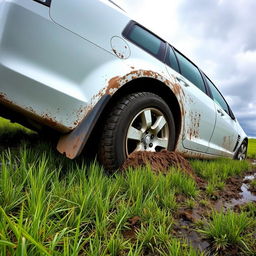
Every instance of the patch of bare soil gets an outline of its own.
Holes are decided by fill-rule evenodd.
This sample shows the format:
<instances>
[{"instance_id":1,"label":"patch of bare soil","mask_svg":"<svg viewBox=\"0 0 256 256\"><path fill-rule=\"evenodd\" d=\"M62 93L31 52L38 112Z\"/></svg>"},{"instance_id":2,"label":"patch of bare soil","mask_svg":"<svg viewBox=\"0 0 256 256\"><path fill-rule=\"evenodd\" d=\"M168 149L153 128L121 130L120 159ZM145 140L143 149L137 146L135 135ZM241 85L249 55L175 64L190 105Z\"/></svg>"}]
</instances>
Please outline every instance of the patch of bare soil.
<instances>
[{"instance_id":1,"label":"patch of bare soil","mask_svg":"<svg viewBox=\"0 0 256 256\"><path fill-rule=\"evenodd\" d=\"M179 154L175 152L171 152L166 150L162 150L161 152L157 152L137 151L132 153L123 164L121 168L123 170L127 169L130 167L132 168L143 167L147 165L151 165L152 171L157 172L166 173L169 171L170 167L176 167L182 170L190 176L196 179L198 178L194 173L190 164L186 159Z\"/></svg>"},{"instance_id":2,"label":"patch of bare soil","mask_svg":"<svg viewBox=\"0 0 256 256\"><path fill-rule=\"evenodd\" d=\"M128 229L123 230L122 233L123 237L126 239L128 239L134 242L136 242L136 231L139 230L140 225L141 221L141 217L137 216L135 216L131 218L128 221Z\"/></svg>"}]
</instances>

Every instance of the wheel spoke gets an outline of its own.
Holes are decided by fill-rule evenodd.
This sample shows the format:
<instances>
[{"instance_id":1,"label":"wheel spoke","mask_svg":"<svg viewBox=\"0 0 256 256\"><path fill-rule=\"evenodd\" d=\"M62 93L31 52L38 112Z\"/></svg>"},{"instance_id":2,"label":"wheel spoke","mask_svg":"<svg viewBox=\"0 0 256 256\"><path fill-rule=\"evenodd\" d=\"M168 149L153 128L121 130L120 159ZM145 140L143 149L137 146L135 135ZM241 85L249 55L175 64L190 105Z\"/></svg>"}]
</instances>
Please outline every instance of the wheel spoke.
<instances>
[{"instance_id":1,"label":"wheel spoke","mask_svg":"<svg viewBox=\"0 0 256 256\"><path fill-rule=\"evenodd\" d=\"M150 111L150 109L146 109L148 110L143 111L141 115L143 128L146 130L151 127L152 123L151 109Z\"/></svg>"},{"instance_id":2,"label":"wheel spoke","mask_svg":"<svg viewBox=\"0 0 256 256\"><path fill-rule=\"evenodd\" d=\"M140 141L142 137L142 132L139 130L131 126L130 126L128 130L127 138L133 140L135 140Z\"/></svg>"},{"instance_id":3,"label":"wheel spoke","mask_svg":"<svg viewBox=\"0 0 256 256\"><path fill-rule=\"evenodd\" d=\"M155 134L156 135L160 132L165 125L166 124L166 120L165 120L164 116L159 116L154 124L151 128Z\"/></svg>"},{"instance_id":4,"label":"wheel spoke","mask_svg":"<svg viewBox=\"0 0 256 256\"><path fill-rule=\"evenodd\" d=\"M246 146L244 144L241 149L241 153L244 154L246 153Z\"/></svg>"},{"instance_id":5,"label":"wheel spoke","mask_svg":"<svg viewBox=\"0 0 256 256\"><path fill-rule=\"evenodd\" d=\"M138 113L134 116L128 127L129 127L127 132L126 141L126 151L127 155L128 155L135 151L149 151L153 152L168 148L169 136L169 126L167 120L164 115L159 109L153 108L148 107L143 109Z\"/></svg>"},{"instance_id":6,"label":"wheel spoke","mask_svg":"<svg viewBox=\"0 0 256 256\"><path fill-rule=\"evenodd\" d=\"M155 145L163 148L167 148L168 146L168 139L166 138L157 138L154 143Z\"/></svg>"},{"instance_id":7,"label":"wheel spoke","mask_svg":"<svg viewBox=\"0 0 256 256\"><path fill-rule=\"evenodd\" d=\"M143 151L144 149L143 144L142 143L138 143L137 146L134 151Z\"/></svg>"}]
</instances>

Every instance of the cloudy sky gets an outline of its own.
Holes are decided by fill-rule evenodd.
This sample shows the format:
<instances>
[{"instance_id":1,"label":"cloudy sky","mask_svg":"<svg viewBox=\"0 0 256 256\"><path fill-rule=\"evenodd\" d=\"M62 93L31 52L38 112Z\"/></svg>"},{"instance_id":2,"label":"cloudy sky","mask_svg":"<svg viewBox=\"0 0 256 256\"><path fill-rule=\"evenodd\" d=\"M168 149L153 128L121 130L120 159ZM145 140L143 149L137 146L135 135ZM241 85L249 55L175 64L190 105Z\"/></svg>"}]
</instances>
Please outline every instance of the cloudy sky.
<instances>
[{"instance_id":1,"label":"cloudy sky","mask_svg":"<svg viewBox=\"0 0 256 256\"><path fill-rule=\"evenodd\" d=\"M256 0L163 0L118 0L119 5L123 7L126 11L144 25L168 41L200 67L214 82L224 95L243 128L249 136L256 137L256 16Z\"/></svg>"}]
</instances>

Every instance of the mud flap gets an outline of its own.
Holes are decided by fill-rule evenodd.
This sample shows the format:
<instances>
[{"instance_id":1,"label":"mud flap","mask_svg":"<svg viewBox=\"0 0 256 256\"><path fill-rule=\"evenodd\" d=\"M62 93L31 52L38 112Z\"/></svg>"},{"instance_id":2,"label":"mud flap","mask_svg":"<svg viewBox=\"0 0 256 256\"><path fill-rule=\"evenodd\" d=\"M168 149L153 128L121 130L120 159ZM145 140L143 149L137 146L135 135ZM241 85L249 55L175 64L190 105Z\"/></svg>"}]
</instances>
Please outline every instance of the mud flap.
<instances>
[{"instance_id":1,"label":"mud flap","mask_svg":"<svg viewBox=\"0 0 256 256\"><path fill-rule=\"evenodd\" d=\"M85 118L82 121L72 132L66 135L61 136L59 140L57 145L57 149L60 153L65 154L67 158L73 159L78 156L82 151L90 135L106 105L109 101L111 97L110 95L104 95L98 102Z\"/></svg>"}]
</instances>

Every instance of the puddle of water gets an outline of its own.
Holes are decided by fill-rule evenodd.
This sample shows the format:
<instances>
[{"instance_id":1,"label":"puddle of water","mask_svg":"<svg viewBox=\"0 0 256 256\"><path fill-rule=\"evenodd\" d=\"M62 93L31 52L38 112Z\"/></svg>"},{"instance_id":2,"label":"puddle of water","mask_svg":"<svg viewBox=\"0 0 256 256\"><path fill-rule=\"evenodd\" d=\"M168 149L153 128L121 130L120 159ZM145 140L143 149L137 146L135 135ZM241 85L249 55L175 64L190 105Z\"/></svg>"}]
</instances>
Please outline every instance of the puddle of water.
<instances>
[{"instance_id":1,"label":"puddle of water","mask_svg":"<svg viewBox=\"0 0 256 256\"><path fill-rule=\"evenodd\" d=\"M232 199L230 203L228 205L231 207L235 207L233 206L240 205L246 203L255 201L256 203L256 195L249 191L249 184L245 183L243 183L241 187L241 191L243 191L240 193L241 197L240 199ZM246 176L244 177L243 181L246 181L251 180L249 181L256 179L256 173L252 174L254 175Z\"/></svg>"},{"instance_id":2,"label":"puddle of water","mask_svg":"<svg viewBox=\"0 0 256 256\"><path fill-rule=\"evenodd\" d=\"M193 247L201 252L202 252L208 249L210 245L206 240L202 239L202 237L197 232L193 230L190 226L191 223L188 221L180 219L180 227L188 227L186 228L181 228L179 232L183 235L182 236L186 238L189 244L191 244Z\"/></svg>"},{"instance_id":3,"label":"puddle of water","mask_svg":"<svg viewBox=\"0 0 256 256\"><path fill-rule=\"evenodd\" d=\"M254 175L245 176L243 180L244 181L248 180L252 180L256 178L256 173L252 174Z\"/></svg>"}]
</instances>

